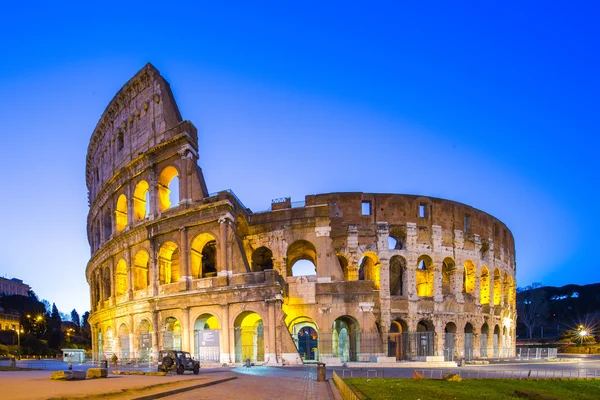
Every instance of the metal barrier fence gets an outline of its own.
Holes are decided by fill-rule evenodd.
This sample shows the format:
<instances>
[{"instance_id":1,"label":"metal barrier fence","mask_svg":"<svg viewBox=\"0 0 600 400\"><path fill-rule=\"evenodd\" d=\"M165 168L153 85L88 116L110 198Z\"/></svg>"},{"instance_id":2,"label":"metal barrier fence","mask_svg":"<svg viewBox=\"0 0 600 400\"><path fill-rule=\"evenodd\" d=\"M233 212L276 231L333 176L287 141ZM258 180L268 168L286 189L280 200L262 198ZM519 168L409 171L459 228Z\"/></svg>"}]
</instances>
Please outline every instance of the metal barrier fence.
<instances>
[{"instance_id":1,"label":"metal barrier fence","mask_svg":"<svg viewBox=\"0 0 600 400\"><path fill-rule=\"evenodd\" d=\"M358 396L354 390L347 385L339 376L334 370L333 372L333 380L343 400L361 400L361 397Z\"/></svg>"},{"instance_id":2,"label":"metal barrier fence","mask_svg":"<svg viewBox=\"0 0 600 400\"><path fill-rule=\"evenodd\" d=\"M440 379L445 375L450 373L459 375L464 379L600 379L600 370L573 369L563 370L555 370L551 369L543 370L529 370L525 369L501 370L494 370L482 369L470 370L462 369L458 370L450 369L437 370L433 369L426 369L422 370L414 370L420 373L426 378L433 379Z\"/></svg>"},{"instance_id":3,"label":"metal barrier fence","mask_svg":"<svg viewBox=\"0 0 600 400\"><path fill-rule=\"evenodd\" d=\"M557 353L558 349L556 348L537 348L517 347L516 352L516 357L523 360L548 359L552 359L557 357Z\"/></svg>"}]
</instances>

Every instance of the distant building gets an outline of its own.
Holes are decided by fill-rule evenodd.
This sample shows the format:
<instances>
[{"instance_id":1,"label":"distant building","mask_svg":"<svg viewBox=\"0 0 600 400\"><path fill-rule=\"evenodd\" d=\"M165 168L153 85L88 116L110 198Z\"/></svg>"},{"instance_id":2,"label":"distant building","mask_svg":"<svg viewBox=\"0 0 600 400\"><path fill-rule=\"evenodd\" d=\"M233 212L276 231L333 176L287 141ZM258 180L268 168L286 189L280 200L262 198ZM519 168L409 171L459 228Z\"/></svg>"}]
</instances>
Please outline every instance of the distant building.
<instances>
[{"instance_id":1,"label":"distant building","mask_svg":"<svg viewBox=\"0 0 600 400\"><path fill-rule=\"evenodd\" d=\"M24 284L22 280L14 278L10 279L0 277L0 295L20 295L27 296L30 289L32 288L28 285Z\"/></svg>"},{"instance_id":2,"label":"distant building","mask_svg":"<svg viewBox=\"0 0 600 400\"><path fill-rule=\"evenodd\" d=\"M5 312L3 308L0 307L0 330L16 330L20 323L20 317L18 314Z\"/></svg>"}]
</instances>

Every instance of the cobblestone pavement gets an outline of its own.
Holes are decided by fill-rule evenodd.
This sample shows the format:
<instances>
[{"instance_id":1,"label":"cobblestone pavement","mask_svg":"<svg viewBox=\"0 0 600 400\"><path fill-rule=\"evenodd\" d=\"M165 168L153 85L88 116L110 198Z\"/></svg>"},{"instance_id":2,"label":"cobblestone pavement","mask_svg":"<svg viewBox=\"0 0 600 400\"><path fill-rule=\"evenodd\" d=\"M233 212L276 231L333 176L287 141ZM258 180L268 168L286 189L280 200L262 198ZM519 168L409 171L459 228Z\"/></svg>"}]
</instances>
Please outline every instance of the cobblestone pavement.
<instances>
[{"instance_id":1,"label":"cobblestone pavement","mask_svg":"<svg viewBox=\"0 0 600 400\"><path fill-rule=\"evenodd\" d=\"M261 399L286 400L302 400L306 399L325 400L330 400L330 391L326 382L316 382L316 367L273 367L255 366L250 368L240 367L230 370L237 373L238 379L212 386L199 389L163 398L172 400L195 399L216 399L235 400L242 399L257 400Z\"/></svg>"}]
</instances>

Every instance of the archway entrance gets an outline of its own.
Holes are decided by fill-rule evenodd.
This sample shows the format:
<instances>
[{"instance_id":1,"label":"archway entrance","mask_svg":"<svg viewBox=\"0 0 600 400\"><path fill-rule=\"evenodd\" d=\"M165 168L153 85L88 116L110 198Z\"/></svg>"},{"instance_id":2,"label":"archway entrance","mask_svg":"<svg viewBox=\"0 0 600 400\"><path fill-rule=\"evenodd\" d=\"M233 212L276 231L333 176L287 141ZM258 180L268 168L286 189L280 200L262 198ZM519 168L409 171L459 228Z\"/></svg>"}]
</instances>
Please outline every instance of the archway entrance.
<instances>
[{"instance_id":1,"label":"archway entrance","mask_svg":"<svg viewBox=\"0 0 600 400\"><path fill-rule=\"evenodd\" d=\"M487 345L488 347L488 337L489 329L487 323L484 323L481 328L480 341L480 357L484 357L487 358L488 356Z\"/></svg>"},{"instance_id":2,"label":"archway entrance","mask_svg":"<svg viewBox=\"0 0 600 400\"><path fill-rule=\"evenodd\" d=\"M195 343L195 358L201 361L216 362L220 362L220 347L219 322L215 316L207 313L199 316L196 320L194 325Z\"/></svg>"},{"instance_id":3,"label":"archway entrance","mask_svg":"<svg viewBox=\"0 0 600 400\"><path fill-rule=\"evenodd\" d=\"M405 359L404 354L403 337L403 333L406 333L408 330L407 324L402 320L395 320L391 322L388 344L388 357L394 357L398 360Z\"/></svg>"},{"instance_id":4,"label":"archway entrance","mask_svg":"<svg viewBox=\"0 0 600 400\"><path fill-rule=\"evenodd\" d=\"M152 326L148 320L145 319L140 322L138 330L139 338L139 358L141 362L150 362L152 359Z\"/></svg>"},{"instance_id":5,"label":"archway entrance","mask_svg":"<svg viewBox=\"0 0 600 400\"><path fill-rule=\"evenodd\" d=\"M493 357L495 358L499 358L499 343L500 329L498 325L496 325L494 329L493 340Z\"/></svg>"},{"instance_id":6,"label":"archway entrance","mask_svg":"<svg viewBox=\"0 0 600 400\"><path fill-rule=\"evenodd\" d=\"M168 317L165 321L165 329L163 333L163 349L168 350L182 350L181 346L182 342L181 333L181 324L176 318L172 317Z\"/></svg>"},{"instance_id":7,"label":"archway entrance","mask_svg":"<svg viewBox=\"0 0 600 400\"><path fill-rule=\"evenodd\" d=\"M304 361L319 361L318 339L319 341L318 332L318 328L312 319L305 317L300 317L293 320L290 324L290 333L293 339L299 354Z\"/></svg>"},{"instance_id":8,"label":"archway entrance","mask_svg":"<svg viewBox=\"0 0 600 400\"><path fill-rule=\"evenodd\" d=\"M457 330L456 326L452 321L446 324L444 332L445 333L444 338L444 357L445 361L454 361L455 350L456 330Z\"/></svg>"},{"instance_id":9,"label":"archway entrance","mask_svg":"<svg viewBox=\"0 0 600 400\"><path fill-rule=\"evenodd\" d=\"M468 322L465 326L464 331L464 356L466 360L471 360L473 357L473 350L474 346L473 339L474 336L473 331L473 326L469 323Z\"/></svg>"},{"instance_id":10,"label":"archway entrance","mask_svg":"<svg viewBox=\"0 0 600 400\"><path fill-rule=\"evenodd\" d=\"M235 362L241 363L248 359L251 361L264 362L264 334L263 321L261 316L254 312L248 311L240 314L236 319L234 324L235 334Z\"/></svg>"},{"instance_id":11,"label":"archway entrance","mask_svg":"<svg viewBox=\"0 0 600 400\"><path fill-rule=\"evenodd\" d=\"M129 330L126 324L121 324L119 328L118 335L120 351L120 355L119 356L121 360L126 360L130 358L130 341Z\"/></svg>"},{"instance_id":12,"label":"archway entrance","mask_svg":"<svg viewBox=\"0 0 600 400\"><path fill-rule=\"evenodd\" d=\"M339 357L342 362L354 361L358 361L359 337L358 338L359 327L358 323L354 318L347 316L343 316L336 319L333 324L332 335L332 351L333 357Z\"/></svg>"}]
</instances>

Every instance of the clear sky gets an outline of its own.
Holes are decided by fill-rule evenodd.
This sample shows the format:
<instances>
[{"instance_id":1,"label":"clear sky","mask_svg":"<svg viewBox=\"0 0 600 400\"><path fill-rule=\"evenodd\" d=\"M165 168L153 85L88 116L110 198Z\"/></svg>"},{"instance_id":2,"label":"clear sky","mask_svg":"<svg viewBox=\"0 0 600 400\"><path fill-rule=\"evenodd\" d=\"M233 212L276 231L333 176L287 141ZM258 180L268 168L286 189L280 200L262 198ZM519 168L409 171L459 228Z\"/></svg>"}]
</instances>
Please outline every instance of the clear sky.
<instances>
[{"instance_id":1,"label":"clear sky","mask_svg":"<svg viewBox=\"0 0 600 400\"><path fill-rule=\"evenodd\" d=\"M147 62L153 63L170 83L183 116L199 128L200 161L210 192L231 188L247 206L256 211L267 209L272 198L289 196L299 202L307 194L341 191L386 192L430 195L460 201L490 213L505 222L516 237L518 286L539 282L548 285L600 282L598 263L599 196L600 8L597 2L510 2L504 1L444 2L279 2L191 2L103 2L92 5L39 2L4 5L0 20L0 167L4 177L1 188L0 275L20 278L65 313L76 307L80 314L89 309L89 290L83 273L90 254L86 234L87 200L85 182L85 158L89 138L104 109L122 85Z\"/></svg>"}]
</instances>

